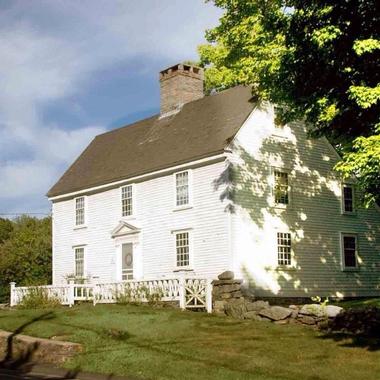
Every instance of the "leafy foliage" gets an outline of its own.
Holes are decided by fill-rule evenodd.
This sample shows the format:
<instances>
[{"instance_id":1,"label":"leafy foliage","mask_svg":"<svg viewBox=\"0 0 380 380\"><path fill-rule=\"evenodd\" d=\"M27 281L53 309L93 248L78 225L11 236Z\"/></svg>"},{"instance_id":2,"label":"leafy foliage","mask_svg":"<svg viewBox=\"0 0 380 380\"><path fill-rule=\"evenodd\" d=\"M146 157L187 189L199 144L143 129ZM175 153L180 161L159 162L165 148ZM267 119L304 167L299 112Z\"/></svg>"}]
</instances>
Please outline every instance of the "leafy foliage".
<instances>
[{"instance_id":1,"label":"leafy foliage","mask_svg":"<svg viewBox=\"0 0 380 380\"><path fill-rule=\"evenodd\" d=\"M366 194L365 200L367 204L375 201L380 202L380 160L379 151L375 146L378 142L379 132L378 128L380 105L380 2L373 0L322 1L312 0L214 0L215 5L223 9L224 13L218 26L205 32L209 44L199 47L201 64L206 67L206 85L208 90L215 89L219 90L240 84L253 85L253 94L260 99L270 100L278 106L278 119L283 123L300 118L308 123L312 136L327 136L342 155L343 161L336 167L346 176L356 175L361 188Z\"/></svg>"},{"instance_id":2,"label":"leafy foliage","mask_svg":"<svg viewBox=\"0 0 380 380\"><path fill-rule=\"evenodd\" d=\"M62 304L59 299L55 297L49 295L46 289L36 287L32 287L28 292L23 298L21 302L18 306L18 308L25 309L48 309L58 307Z\"/></svg>"},{"instance_id":3,"label":"leafy foliage","mask_svg":"<svg viewBox=\"0 0 380 380\"><path fill-rule=\"evenodd\" d=\"M9 231L9 223L10 222L12 227L6 238L0 245L0 302L8 299L9 295L9 284L12 280L20 286L24 285L26 286L47 284L51 282L51 263L52 259L51 254L52 250L51 241L51 218L38 219L27 216L23 216L15 220L7 222L0 225L0 235L5 235L4 231Z\"/></svg>"}]
</instances>

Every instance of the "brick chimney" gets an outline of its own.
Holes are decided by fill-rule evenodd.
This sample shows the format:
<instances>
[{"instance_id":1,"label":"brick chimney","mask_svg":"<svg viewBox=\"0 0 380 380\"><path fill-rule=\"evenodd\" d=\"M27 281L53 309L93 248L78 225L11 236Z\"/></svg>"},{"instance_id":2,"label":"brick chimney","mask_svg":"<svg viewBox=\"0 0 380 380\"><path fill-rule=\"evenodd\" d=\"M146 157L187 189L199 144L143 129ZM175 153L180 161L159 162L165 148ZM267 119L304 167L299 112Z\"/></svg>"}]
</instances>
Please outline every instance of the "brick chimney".
<instances>
[{"instance_id":1,"label":"brick chimney","mask_svg":"<svg viewBox=\"0 0 380 380\"><path fill-rule=\"evenodd\" d=\"M177 111L185 104L203 97L204 96L203 87L204 74L202 68L185 64L178 64L160 72L160 112L162 116L168 113Z\"/></svg>"}]
</instances>

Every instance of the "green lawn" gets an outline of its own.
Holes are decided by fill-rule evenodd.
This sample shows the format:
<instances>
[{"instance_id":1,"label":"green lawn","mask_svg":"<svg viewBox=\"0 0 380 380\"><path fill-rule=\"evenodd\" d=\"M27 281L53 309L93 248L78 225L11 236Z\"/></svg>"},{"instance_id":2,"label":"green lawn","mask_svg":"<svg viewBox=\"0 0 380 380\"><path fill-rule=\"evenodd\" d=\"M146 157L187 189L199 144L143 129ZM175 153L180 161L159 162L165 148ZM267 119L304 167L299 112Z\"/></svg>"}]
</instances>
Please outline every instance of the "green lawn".
<instances>
[{"instance_id":1,"label":"green lawn","mask_svg":"<svg viewBox=\"0 0 380 380\"><path fill-rule=\"evenodd\" d=\"M35 322L26 327L22 333L47 338L57 336L61 339L80 343L84 345L86 351L65 365L70 368L79 368L85 371L109 373L124 375L128 374L147 379L256 379L298 380L345 379L377 379L380 373L380 350L370 350L366 347L357 347L349 340L333 341L310 328L292 325L280 326L268 322L242 321L200 313L184 312L174 309L156 309L144 306L98 305L94 307L90 305L80 305L70 309L62 307L54 310L52 318ZM47 311L41 310L12 310L0 312L0 329L13 330Z\"/></svg>"}]
</instances>

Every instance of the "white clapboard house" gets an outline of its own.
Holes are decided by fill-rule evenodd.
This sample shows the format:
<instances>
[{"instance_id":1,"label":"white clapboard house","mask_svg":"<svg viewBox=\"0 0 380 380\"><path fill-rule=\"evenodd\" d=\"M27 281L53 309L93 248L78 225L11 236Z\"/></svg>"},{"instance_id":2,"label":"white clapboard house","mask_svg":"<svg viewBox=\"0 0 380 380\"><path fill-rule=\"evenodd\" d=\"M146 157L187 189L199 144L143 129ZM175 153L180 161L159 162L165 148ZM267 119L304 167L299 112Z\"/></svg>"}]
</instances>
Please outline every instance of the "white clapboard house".
<instances>
[{"instance_id":1,"label":"white clapboard house","mask_svg":"<svg viewBox=\"0 0 380 380\"><path fill-rule=\"evenodd\" d=\"M51 189L48 194L53 209L53 285L67 284L68 278L83 278L90 283L102 283L136 279L160 279L188 276L214 278L223 271L230 270L258 295L283 297L338 296L374 296L380 294L380 212L376 206L366 209L360 206L354 182L343 182L333 169L339 157L327 139L309 139L304 123L298 122L280 126L274 124L274 106L253 102L250 87L240 86L207 96L203 95L203 73L200 68L180 64L160 72L161 110L160 114L97 136Z\"/></svg>"}]
</instances>

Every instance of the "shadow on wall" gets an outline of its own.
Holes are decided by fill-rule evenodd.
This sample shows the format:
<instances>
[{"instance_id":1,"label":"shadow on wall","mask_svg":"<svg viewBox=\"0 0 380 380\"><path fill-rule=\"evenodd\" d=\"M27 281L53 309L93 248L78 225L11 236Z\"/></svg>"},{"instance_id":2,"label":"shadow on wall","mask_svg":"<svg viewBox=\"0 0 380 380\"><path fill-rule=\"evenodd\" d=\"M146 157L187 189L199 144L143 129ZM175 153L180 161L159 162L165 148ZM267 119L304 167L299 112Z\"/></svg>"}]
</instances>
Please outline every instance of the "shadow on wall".
<instances>
[{"instance_id":1,"label":"shadow on wall","mask_svg":"<svg viewBox=\"0 0 380 380\"><path fill-rule=\"evenodd\" d=\"M226 203L226 211L232 213L234 220L240 219L238 235L240 246L235 248L243 257L239 265L240 271L249 283L249 287L262 296L281 296L310 297L314 295L344 297L346 288L354 281L356 286L361 287L366 282L363 273L347 273L341 271L341 264L339 234L336 226L337 218L341 218L340 211L340 196L341 192L339 177L332 169L337 159L329 146L322 141L308 140L305 128L301 123L292 123L291 128L287 128L288 136L273 136L273 130L252 137L262 144L254 146L236 141L232 149L234 157L214 184L216 190L221 190L221 201ZM274 169L287 172L289 180L289 203L284 207L276 206L274 200ZM275 232L291 232L292 262L291 267L277 266L277 236ZM366 263L360 258L362 272L366 272ZM318 162L317 166L310 167L309 163ZM344 227L345 221L341 219L339 223Z\"/></svg>"}]
</instances>

